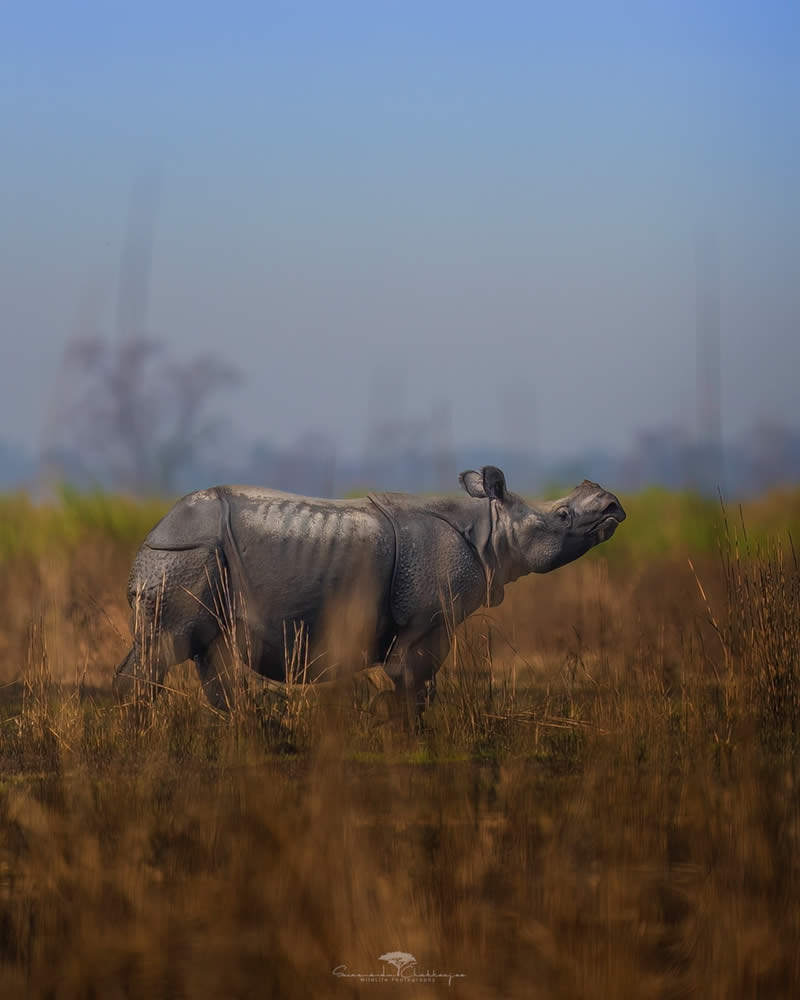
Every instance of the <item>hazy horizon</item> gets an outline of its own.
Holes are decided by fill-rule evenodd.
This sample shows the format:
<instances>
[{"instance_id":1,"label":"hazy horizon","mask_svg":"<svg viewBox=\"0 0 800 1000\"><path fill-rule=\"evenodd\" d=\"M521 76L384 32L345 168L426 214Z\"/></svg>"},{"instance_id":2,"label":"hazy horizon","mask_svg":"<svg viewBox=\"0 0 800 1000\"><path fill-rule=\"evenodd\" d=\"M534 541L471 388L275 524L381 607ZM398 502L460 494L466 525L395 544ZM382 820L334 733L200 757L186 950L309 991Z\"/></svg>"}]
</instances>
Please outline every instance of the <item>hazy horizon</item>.
<instances>
[{"instance_id":1,"label":"hazy horizon","mask_svg":"<svg viewBox=\"0 0 800 1000\"><path fill-rule=\"evenodd\" d=\"M29 4L6 9L0 47L0 140L4 146L0 283L6 355L0 393L1 438L34 449L40 446L65 340L79 332L115 334L118 276L132 190L143 176L158 175L158 201L147 326L180 352L214 351L243 369L247 381L223 401L237 429L285 445L306 431L323 427L346 454L362 449L375 408L392 415L428 413L437 398L451 402L454 443L519 448L531 442L543 455L625 447L635 429L669 424L695 429L696 247L710 233L719 247L723 432L730 438L760 418L798 424L795 381L800 359L800 201L797 196L800 78L798 7L790 4L536 5L414 4L135 5L112 13L104 4Z\"/></svg>"}]
</instances>

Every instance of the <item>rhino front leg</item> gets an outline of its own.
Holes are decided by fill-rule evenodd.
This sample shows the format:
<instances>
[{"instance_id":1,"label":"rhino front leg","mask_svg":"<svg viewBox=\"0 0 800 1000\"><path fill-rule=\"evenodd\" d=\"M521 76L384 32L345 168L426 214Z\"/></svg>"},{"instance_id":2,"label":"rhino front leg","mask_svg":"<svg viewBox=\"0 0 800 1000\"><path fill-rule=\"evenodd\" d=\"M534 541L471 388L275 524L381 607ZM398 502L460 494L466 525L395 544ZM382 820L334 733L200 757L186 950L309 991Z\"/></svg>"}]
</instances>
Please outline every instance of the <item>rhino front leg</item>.
<instances>
[{"instance_id":1,"label":"rhino front leg","mask_svg":"<svg viewBox=\"0 0 800 1000\"><path fill-rule=\"evenodd\" d=\"M436 678L438 672L449 653L451 645L451 635L446 625L442 624L434 628L418 643L413 647L409 661L411 665L414 685L417 699L425 708L426 697L429 704L434 699Z\"/></svg>"},{"instance_id":2,"label":"rhino front leg","mask_svg":"<svg viewBox=\"0 0 800 1000\"><path fill-rule=\"evenodd\" d=\"M386 672L394 682L398 698L406 713L411 727L417 725L426 706L426 684L434 682L437 673L449 651L450 645L449 633L445 625L437 625L421 636L411 641L404 642L398 639L385 665Z\"/></svg>"}]
</instances>

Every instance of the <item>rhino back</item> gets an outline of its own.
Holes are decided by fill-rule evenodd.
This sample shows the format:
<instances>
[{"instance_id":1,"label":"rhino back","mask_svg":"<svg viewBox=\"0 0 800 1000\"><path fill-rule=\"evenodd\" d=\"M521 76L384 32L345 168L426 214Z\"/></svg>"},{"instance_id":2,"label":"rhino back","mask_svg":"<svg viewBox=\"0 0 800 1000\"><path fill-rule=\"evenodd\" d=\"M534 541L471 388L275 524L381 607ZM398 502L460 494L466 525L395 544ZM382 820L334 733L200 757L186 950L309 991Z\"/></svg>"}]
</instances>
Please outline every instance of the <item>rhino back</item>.
<instances>
[{"instance_id":1,"label":"rhino back","mask_svg":"<svg viewBox=\"0 0 800 1000\"><path fill-rule=\"evenodd\" d=\"M328 602L354 594L369 601L372 613L378 617L388 612L388 591L394 563L394 540L391 527L381 513L368 501L333 501L251 489L231 489L227 492L232 533L247 581L250 600L255 602L255 612L268 630L276 627L282 632L283 622L302 621L313 631Z\"/></svg>"}]
</instances>

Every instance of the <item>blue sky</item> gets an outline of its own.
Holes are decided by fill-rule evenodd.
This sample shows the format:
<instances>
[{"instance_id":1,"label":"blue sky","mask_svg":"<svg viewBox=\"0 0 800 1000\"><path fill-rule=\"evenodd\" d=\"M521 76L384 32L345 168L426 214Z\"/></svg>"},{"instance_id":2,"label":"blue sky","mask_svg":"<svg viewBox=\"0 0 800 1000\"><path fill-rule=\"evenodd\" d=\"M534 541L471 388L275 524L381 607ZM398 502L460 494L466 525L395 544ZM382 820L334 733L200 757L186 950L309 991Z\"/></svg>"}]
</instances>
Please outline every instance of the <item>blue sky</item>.
<instances>
[{"instance_id":1,"label":"blue sky","mask_svg":"<svg viewBox=\"0 0 800 1000\"><path fill-rule=\"evenodd\" d=\"M119 258L132 184L146 171L157 170L161 183L148 324L178 352L216 350L245 370L246 382L229 401L234 422L248 434L287 443L307 429L324 426L346 451L363 444L371 386L391 372L398 391L382 401L388 414L424 412L438 396L451 400L458 443L534 445L547 453L624 445L635 428L669 421L694 427L695 299L694 251L699 232L715 232L720 248L724 427L730 435L762 417L798 423L796 373L800 367L800 114L799 6L792 3L337 3L7 3L0 5L0 288L4 362L0 369L2 437L38 448L65 340L80 329L113 330Z\"/></svg>"}]
</instances>

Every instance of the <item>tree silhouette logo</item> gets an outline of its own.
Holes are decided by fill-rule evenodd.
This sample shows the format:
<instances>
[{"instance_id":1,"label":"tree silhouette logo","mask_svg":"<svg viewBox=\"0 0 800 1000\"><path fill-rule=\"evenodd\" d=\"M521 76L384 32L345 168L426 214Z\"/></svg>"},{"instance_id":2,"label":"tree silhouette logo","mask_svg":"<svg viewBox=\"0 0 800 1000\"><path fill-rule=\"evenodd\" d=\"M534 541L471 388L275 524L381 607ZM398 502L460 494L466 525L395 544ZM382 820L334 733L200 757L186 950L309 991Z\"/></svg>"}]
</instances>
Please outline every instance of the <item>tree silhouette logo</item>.
<instances>
[{"instance_id":1,"label":"tree silhouette logo","mask_svg":"<svg viewBox=\"0 0 800 1000\"><path fill-rule=\"evenodd\" d=\"M444 972L433 969L422 972L417 967L417 959L410 953L399 951L392 951L379 956L379 961L383 964L380 972L367 972L351 971L346 963L338 964L331 973L338 978L349 979L371 983L403 983L410 984L446 982L448 986L452 986L453 980L466 978L466 973ZM395 969L394 975L386 969L387 964Z\"/></svg>"},{"instance_id":2,"label":"tree silhouette logo","mask_svg":"<svg viewBox=\"0 0 800 1000\"><path fill-rule=\"evenodd\" d=\"M396 973L398 977L402 975L405 970L416 965L417 960L413 955L404 952L396 951L384 954L379 957L379 961L393 965L396 969Z\"/></svg>"}]
</instances>

